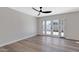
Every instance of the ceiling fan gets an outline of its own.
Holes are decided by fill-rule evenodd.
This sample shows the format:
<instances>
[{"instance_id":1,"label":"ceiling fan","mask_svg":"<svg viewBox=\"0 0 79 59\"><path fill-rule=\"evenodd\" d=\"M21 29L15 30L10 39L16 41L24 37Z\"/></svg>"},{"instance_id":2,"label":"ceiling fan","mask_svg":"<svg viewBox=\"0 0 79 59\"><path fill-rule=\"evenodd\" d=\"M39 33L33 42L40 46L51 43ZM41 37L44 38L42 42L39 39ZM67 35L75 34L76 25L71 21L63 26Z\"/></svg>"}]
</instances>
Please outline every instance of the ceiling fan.
<instances>
[{"instance_id":1,"label":"ceiling fan","mask_svg":"<svg viewBox=\"0 0 79 59\"><path fill-rule=\"evenodd\" d=\"M40 10L38 10L33 7L32 8L32 9L38 12L39 12L38 16L42 13L48 14L46 13L51 13L53 11L43 11L42 8L44 7L40 7L39 6Z\"/></svg>"}]
</instances>

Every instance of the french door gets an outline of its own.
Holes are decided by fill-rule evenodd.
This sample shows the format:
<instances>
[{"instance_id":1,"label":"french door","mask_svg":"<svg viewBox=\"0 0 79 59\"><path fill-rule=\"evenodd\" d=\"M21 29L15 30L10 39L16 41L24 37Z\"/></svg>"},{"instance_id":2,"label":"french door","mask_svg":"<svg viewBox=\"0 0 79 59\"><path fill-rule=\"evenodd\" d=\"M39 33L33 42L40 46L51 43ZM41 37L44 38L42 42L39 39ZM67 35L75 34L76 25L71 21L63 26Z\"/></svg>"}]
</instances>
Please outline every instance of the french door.
<instances>
[{"instance_id":1,"label":"french door","mask_svg":"<svg viewBox=\"0 0 79 59\"><path fill-rule=\"evenodd\" d=\"M43 35L51 35L52 34L51 30L52 24L51 26L51 21L50 20L47 20L43 21Z\"/></svg>"},{"instance_id":2,"label":"french door","mask_svg":"<svg viewBox=\"0 0 79 59\"><path fill-rule=\"evenodd\" d=\"M63 22L64 24L63 20L43 20L43 35L46 35L56 37L64 37L64 27L62 26L64 26Z\"/></svg>"}]
</instances>

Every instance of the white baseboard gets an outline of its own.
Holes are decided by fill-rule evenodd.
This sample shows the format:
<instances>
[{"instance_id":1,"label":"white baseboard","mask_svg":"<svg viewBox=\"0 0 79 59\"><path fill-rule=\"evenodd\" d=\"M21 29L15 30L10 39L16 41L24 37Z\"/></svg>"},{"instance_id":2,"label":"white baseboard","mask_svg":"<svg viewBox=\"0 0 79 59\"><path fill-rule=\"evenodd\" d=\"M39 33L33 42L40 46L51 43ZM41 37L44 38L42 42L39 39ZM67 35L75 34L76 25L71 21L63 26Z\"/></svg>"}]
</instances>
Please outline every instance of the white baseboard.
<instances>
[{"instance_id":1,"label":"white baseboard","mask_svg":"<svg viewBox=\"0 0 79 59\"><path fill-rule=\"evenodd\" d=\"M19 41L22 40L32 37L37 35L38 34L34 34L32 35L31 35L24 37L23 38L12 41L2 44L0 44L0 48L1 47L14 43Z\"/></svg>"}]
</instances>

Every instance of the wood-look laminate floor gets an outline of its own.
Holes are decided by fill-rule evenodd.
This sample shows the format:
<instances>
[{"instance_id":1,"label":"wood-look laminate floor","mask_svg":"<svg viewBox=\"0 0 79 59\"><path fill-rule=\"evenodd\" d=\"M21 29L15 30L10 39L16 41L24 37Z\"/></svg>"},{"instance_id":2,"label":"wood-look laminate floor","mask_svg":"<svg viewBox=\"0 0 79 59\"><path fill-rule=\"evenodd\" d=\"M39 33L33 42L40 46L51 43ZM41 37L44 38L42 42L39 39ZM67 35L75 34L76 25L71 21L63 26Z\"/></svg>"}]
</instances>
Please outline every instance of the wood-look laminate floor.
<instances>
[{"instance_id":1,"label":"wood-look laminate floor","mask_svg":"<svg viewBox=\"0 0 79 59\"><path fill-rule=\"evenodd\" d=\"M0 52L75 52L79 51L79 43L75 43L78 41L69 40L57 38L54 38L46 36L37 36L33 37L19 41L17 42L6 46L0 47Z\"/></svg>"}]
</instances>

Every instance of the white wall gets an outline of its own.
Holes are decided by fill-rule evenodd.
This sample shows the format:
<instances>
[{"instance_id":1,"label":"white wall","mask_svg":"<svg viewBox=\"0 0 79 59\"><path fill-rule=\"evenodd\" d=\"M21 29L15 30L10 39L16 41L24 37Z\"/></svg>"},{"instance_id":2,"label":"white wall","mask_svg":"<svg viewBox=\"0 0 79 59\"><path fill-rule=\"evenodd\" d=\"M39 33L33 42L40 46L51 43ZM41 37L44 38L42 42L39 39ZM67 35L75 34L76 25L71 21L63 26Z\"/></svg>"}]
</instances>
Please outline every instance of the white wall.
<instances>
[{"instance_id":1,"label":"white wall","mask_svg":"<svg viewBox=\"0 0 79 59\"><path fill-rule=\"evenodd\" d=\"M10 9L5 7L6 8L0 8L0 45L4 45L12 41L18 41L20 39L26 38L30 36L36 35L37 34L36 31L36 18L33 17L23 13Z\"/></svg>"},{"instance_id":2,"label":"white wall","mask_svg":"<svg viewBox=\"0 0 79 59\"><path fill-rule=\"evenodd\" d=\"M78 26L79 26L79 12L67 13L66 14L53 15L53 16L41 17L36 19L38 19L38 26L39 26L38 34L42 34L42 25L41 25L41 21L44 20L48 19L48 20L59 19L59 20L64 20L64 33L65 33L65 37L69 39L79 40L79 27ZM40 24L40 25L39 24ZM41 25L41 26L40 25Z\"/></svg>"},{"instance_id":3,"label":"white wall","mask_svg":"<svg viewBox=\"0 0 79 59\"><path fill-rule=\"evenodd\" d=\"M66 33L66 38L77 40L79 40L79 12L75 12L77 13L73 13L66 15L66 20L65 18L66 22L66 31L65 29Z\"/></svg>"}]
</instances>

